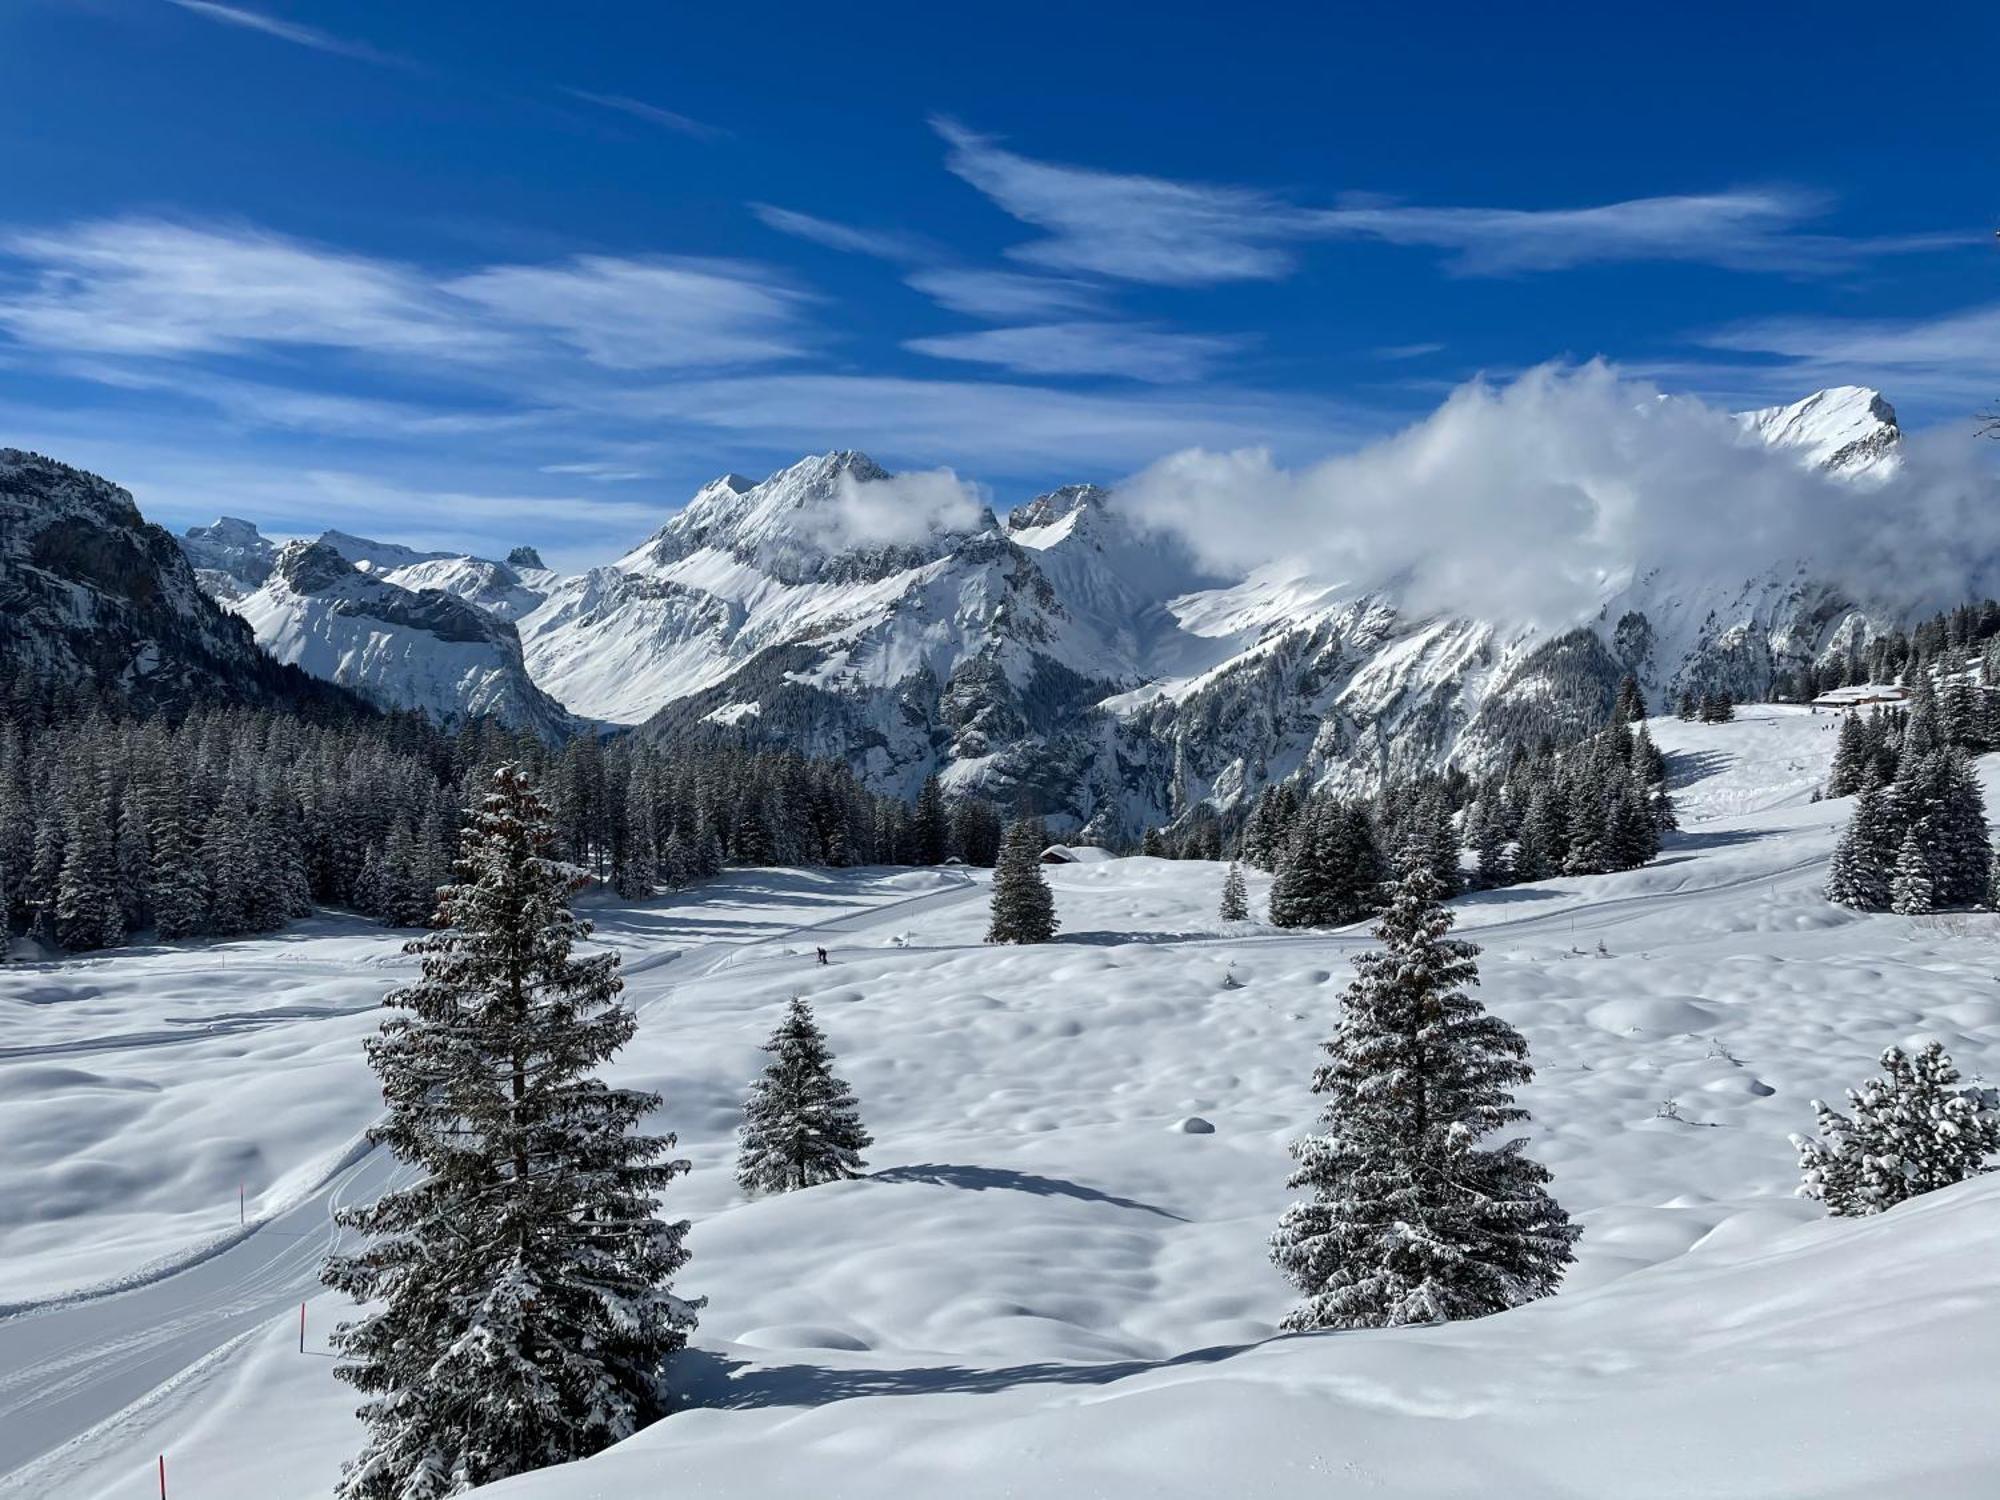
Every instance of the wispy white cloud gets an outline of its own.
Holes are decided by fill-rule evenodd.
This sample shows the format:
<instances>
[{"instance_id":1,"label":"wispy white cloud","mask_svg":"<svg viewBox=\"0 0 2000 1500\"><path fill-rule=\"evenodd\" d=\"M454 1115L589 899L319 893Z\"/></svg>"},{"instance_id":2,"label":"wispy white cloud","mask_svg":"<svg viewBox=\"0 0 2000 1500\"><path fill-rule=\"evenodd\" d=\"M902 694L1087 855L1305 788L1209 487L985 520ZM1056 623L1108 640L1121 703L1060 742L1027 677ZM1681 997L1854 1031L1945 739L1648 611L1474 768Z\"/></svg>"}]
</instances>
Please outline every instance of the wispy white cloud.
<instances>
[{"instance_id":1,"label":"wispy white cloud","mask_svg":"<svg viewBox=\"0 0 2000 1500\"><path fill-rule=\"evenodd\" d=\"M288 21L246 8L218 3L214 0L168 0L176 7L216 23L256 32L303 47L381 66L414 68L415 64L408 59L384 52L364 43L340 37L310 26Z\"/></svg>"},{"instance_id":2,"label":"wispy white cloud","mask_svg":"<svg viewBox=\"0 0 2000 1500\"><path fill-rule=\"evenodd\" d=\"M1359 203L1317 212L1311 216L1311 232L1331 238L1366 239L1449 251L1446 267L1457 274L1494 276L1620 261L1675 261L1700 263L1739 271L1808 272L1847 268L1870 256L1930 250L1971 243L1971 236L1954 233L1858 238L1801 232L1799 226L1825 213L1830 205L1823 196L1778 188L1636 199L1578 209L1531 210Z\"/></svg>"},{"instance_id":3,"label":"wispy white cloud","mask_svg":"<svg viewBox=\"0 0 2000 1500\"><path fill-rule=\"evenodd\" d=\"M894 261L915 261L929 258L936 252L922 238L901 231L861 228L763 203L751 203L750 208L754 215L767 226L782 233L840 251Z\"/></svg>"},{"instance_id":4,"label":"wispy white cloud","mask_svg":"<svg viewBox=\"0 0 2000 1500\"><path fill-rule=\"evenodd\" d=\"M651 471L635 468L617 461L595 460L575 462L546 464L539 466L539 472L551 474L578 476L605 483L637 481L655 477Z\"/></svg>"},{"instance_id":5,"label":"wispy white cloud","mask_svg":"<svg viewBox=\"0 0 2000 1500\"><path fill-rule=\"evenodd\" d=\"M1080 391L1024 382L933 379L801 372L717 377L577 392L599 419L616 419L655 434L668 427L700 432L725 451L793 455L812 448L859 447L898 465L951 463L998 473L1102 477L1139 466L1191 442L1228 448L1261 443L1282 452L1322 451L1324 445L1379 431L1380 417L1344 403L1313 395L1211 386L1112 391Z\"/></svg>"},{"instance_id":6,"label":"wispy white cloud","mask_svg":"<svg viewBox=\"0 0 2000 1500\"><path fill-rule=\"evenodd\" d=\"M565 88L563 92L579 100L644 121L659 127L700 139L717 139L729 133L721 128L647 102L622 95L601 93L575 88Z\"/></svg>"},{"instance_id":7,"label":"wispy white cloud","mask_svg":"<svg viewBox=\"0 0 2000 1500\"><path fill-rule=\"evenodd\" d=\"M910 274L906 283L946 309L982 319L1011 321L1094 312L1102 307L1106 297L1101 289L1072 279L1038 276L997 269L939 266Z\"/></svg>"},{"instance_id":8,"label":"wispy white cloud","mask_svg":"<svg viewBox=\"0 0 2000 1500\"><path fill-rule=\"evenodd\" d=\"M998 328L912 339L903 347L937 358L991 364L1025 375L1117 375L1155 383L1181 383L1203 378L1220 359L1244 346L1244 340L1233 336L1176 332L1130 322L1070 322Z\"/></svg>"},{"instance_id":9,"label":"wispy white cloud","mask_svg":"<svg viewBox=\"0 0 2000 1500\"><path fill-rule=\"evenodd\" d=\"M1758 358L1757 374L1803 391L1817 385L1857 382L1881 387L1892 395L1966 410L1987 405L2000 393L2000 304L1987 304L1934 316L1897 319L1793 317L1748 321L1699 335L1696 341L1705 347Z\"/></svg>"},{"instance_id":10,"label":"wispy white cloud","mask_svg":"<svg viewBox=\"0 0 2000 1500\"><path fill-rule=\"evenodd\" d=\"M209 226L127 217L0 238L0 257L12 262L15 276L0 282L0 331L38 347L102 353L170 355L241 349L257 342L373 350L396 355L422 352L475 356L496 351L502 340L452 315L422 276L405 267L239 226Z\"/></svg>"},{"instance_id":11,"label":"wispy white cloud","mask_svg":"<svg viewBox=\"0 0 2000 1500\"><path fill-rule=\"evenodd\" d=\"M552 264L491 266L447 279L395 262L356 255L244 227L123 218L0 238L0 332L23 344L67 353L165 358L305 346L458 367L527 367L556 347L603 367L625 370L739 365L793 357L805 347L801 329L810 298L763 268L742 262L685 258L589 256Z\"/></svg>"},{"instance_id":12,"label":"wispy white cloud","mask_svg":"<svg viewBox=\"0 0 2000 1500\"><path fill-rule=\"evenodd\" d=\"M932 123L950 147L946 166L1014 217L1048 232L1048 237L1013 249L1016 258L1056 269L1166 285L1192 285L1280 277L1290 270L1295 260L1290 244L1302 234L1308 216L1266 193L1241 187L1173 182L1161 178L1041 162L1010 151L947 118Z\"/></svg>"},{"instance_id":13,"label":"wispy white cloud","mask_svg":"<svg viewBox=\"0 0 2000 1500\"><path fill-rule=\"evenodd\" d=\"M755 268L740 262L658 257L646 259L588 256L554 266L497 266L443 284L444 292L482 307L505 323L544 329L598 365L616 369L679 368L769 362L803 353L797 320L808 298Z\"/></svg>"},{"instance_id":14,"label":"wispy white cloud","mask_svg":"<svg viewBox=\"0 0 2000 1500\"><path fill-rule=\"evenodd\" d=\"M1848 268L1868 257L1969 245L1975 237L1960 232L1850 238L1804 230L1830 207L1822 196L1789 189L1765 188L1640 198L1577 208L1530 209L1416 205L1354 198L1329 208L1302 205L1268 191L1236 185L1197 183L1034 160L945 118L932 122L948 145L947 166L1016 219L1045 231L1045 237L1012 248L1012 257L1051 268L1152 284L1186 286L1282 278L1294 269L1301 245L1319 240L1366 240L1438 250L1456 275L1499 276L1611 262L1681 261L1745 271L1812 273Z\"/></svg>"}]
</instances>

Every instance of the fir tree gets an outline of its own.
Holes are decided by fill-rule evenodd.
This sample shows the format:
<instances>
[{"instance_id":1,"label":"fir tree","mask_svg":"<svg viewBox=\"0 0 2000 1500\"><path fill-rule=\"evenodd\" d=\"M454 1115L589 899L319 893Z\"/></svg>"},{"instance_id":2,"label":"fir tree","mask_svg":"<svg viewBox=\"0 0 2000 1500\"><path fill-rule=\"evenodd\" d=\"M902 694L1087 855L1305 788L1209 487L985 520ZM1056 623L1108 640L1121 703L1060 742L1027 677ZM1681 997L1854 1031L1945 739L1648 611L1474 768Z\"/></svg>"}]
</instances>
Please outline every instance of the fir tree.
<instances>
[{"instance_id":1,"label":"fir tree","mask_svg":"<svg viewBox=\"0 0 2000 1500\"><path fill-rule=\"evenodd\" d=\"M1886 790L1872 786L1858 796L1854 811L1833 852L1825 894L1830 901L1858 910L1873 911L1888 910L1892 897L1891 885L1896 862L1895 825Z\"/></svg>"},{"instance_id":2,"label":"fir tree","mask_svg":"<svg viewBox=\"0 0 2000 1500\"><path fill-rule=\"evenodd\" d=\"M1219 911L1219 919L1224 922L1237 922L1249 920L1250 910L1246 883L1238 864L1233 861L1229 865L1223 881Z\"/></svg>"},{"instance_id":3,"label":"fir tree","mask_svg":"<svg viewBox=\"0 0 2000 1500\"><path fill-rule=\"evenodd\" d=\"M1826 792L1829 797L1842 797L1852 795L1862 789L1872 764L1872 756L1867 732L1861 720L1852 712L1843 716L1839 732L1838 742L1829 775Z\"/></svg>"},{"instance_id":4,"label":"fir tree","mask_svg":"<svg viewBox=\"0 0 2000 1500\"><path fill-rule=\"evenodd\" d=\"M456 884L441 890L436 930L406 946L423 960L423 979L385 999L400 1011L368 1045L389 1112L372 1137L424 1174L417 1183L339 1217L372 1239L360 1253L330 1258L324 1279L373 1309L334 1335L346 1361L336 1372L367 1394L365 1450L343 1471L339 1500L427 1500L598 1451L662 1415L661 1365L684 1344L698 1305L674 1296L670 1280L686 1261L685 1224L656 1220L657 1197L688 1165L668 1158L674 1139L633 1133L661 1101L653 1094L607 1087L592 1074L631 1038L636 1020L621 1004L617 954L573 958L572 947L592 930L568 905L585 872L549 857L554 835L547 809L519 769L501 766L468 829Z\"/></svg>"},{"instance_id":5,"label":"fir tree","mask_svg":"<svg viewBox=\"0 0 2000 1500\"><path fill-rule=\"evenodd\" d=\"M739 1133L738 1183L748 1194L791 1191L860 1175L865 1165L860 1153L873 1142L859 1120L857 1101L846 1083L832 1074L832 1057L807 1001L795 997L764 1050L773 1056L745 1103L745 1121Z\"/></svg>"},{"instance_id":6,"label":"fir tree","mask_svg":"<svg viewBox=\"0 0 2000 1500\"><path fill-rule=\"evenodd\" d=\"M1904 836L1897 855L1890 886L1890 909L1898 915L1922 915L1934 911L1934 888L1930 857L1926 849L1925 828L1921 823L1911 827Z\"/></svg>"},{"instance_id":7,"label":"fir tree","mask_svg":"<svg viewBox=\"0 0 2000 1500\"><path fill-rule=\"evenodd\" d=\"M986 942L1024 944L1049 942L1059 927L1052 895L1039 861L1047 843L1046 831L1039 819L1020 819L1009 828L993 875L990 923Z\"/></svg>"},{"instance_id":8,"label":"fir tree","mask_svg":"<svg viewBox=\"0 0 2000 1500\"><path fill-rule=\"evenodd\" d=\"M1884 1075L1849 1093L1850 1115L1815 1100L1819 1138L1792 1137L1800 1153L1801 1196L1822 1201L1835 1216L1863 1216L1883 1212L1903 1201L1985 1172L1985 1159L2000 1149L2000 1116L1986 1091L1958 1087L1960 1075L1939 1042L1928 1042L1914 1057L1892 1046L1880 1058Z\"/></svg>"},{"instance_id":9,"label":"fir tree","mask_svg":"<svg viewBox=\"0 0 2000 1500\"><path fill-rule=\"evenodd\" d=\"M922 865L941 864L950 854L950 820L938 778L933 774L925 779L912 812L911 831L913 862Z\"/></svg>"},{"instance_id":10,"label":"fir tree","mask_svg":"<svg viewBox=\"0 0 2000 1500\"><path fill-rule=\"evenodd\" d=\"M1628 674L1620 680L1613 709L1613 721L1620 724L1635 723L1643 720L1647 716L1644 696L1635 677Z\"/></svg>"},{"instance_id":11,"label":"fir tree","mask_svg":"<svg viewBox=\"0 0 2000 1500\"><path fill-rule=\"evenodd\" d=\"M1355 1328L1447 1321L1501 1311L1555 1290L1580 1232L1547 1192L1548 1172L1522 1153L1519 1139L1484 1148L1481 1139L1526 1120L1511 1091L1531 1077L1523 1038L1465 992L1477 979L1475 946L1447 936L1453 920L1429 867L1416 862L1402 879L1376 931L1384 948L1358 956L1338 1027L1312 1085L1326 1100L1318 1132L1295 1143L1291 1188L1312 1194L1286 1211L1272 1240L1272 1257L1306 1299L1284 1320L1286 1329Z\"/></svg>"},{"instance_id":12,"label":"fir tree","mask_svg":"<svg viewBox=\"0 0 2000 1500\"><path fill-rule=\"evenodd\" d=\"M63 947L74 951L117 945L126 937L123 915L119 899L113 835L104 801L93 791L72 791L73 801L57 885L54 910L54 936Z\"/></svg>"}]
</instances>

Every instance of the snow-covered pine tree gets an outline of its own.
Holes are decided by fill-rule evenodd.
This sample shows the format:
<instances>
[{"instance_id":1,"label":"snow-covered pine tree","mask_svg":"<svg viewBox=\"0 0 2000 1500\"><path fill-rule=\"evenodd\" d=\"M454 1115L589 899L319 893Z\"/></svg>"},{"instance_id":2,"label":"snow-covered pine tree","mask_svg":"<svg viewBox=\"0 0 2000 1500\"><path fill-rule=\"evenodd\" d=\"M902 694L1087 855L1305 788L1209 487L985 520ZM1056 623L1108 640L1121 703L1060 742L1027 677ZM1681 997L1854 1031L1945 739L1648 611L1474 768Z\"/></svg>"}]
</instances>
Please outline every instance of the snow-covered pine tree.
<instances>
[{"instance_id":1,"label":"snow-covered pine tree","mask_svg":"<svg viewBox=\"0 0 2000 1500\"><path fill-rule=\"evenodd\" d=\"M1231 861L1226 871L1222 887L1219 911L1220 920L1226 922L1246 921L1251 917L1246 882L1239 866L1235 861Z\"/></svg>"},{"instance_id":2,"label":"snow-covered pine tree","mask_svg":"<svg viewBox=\"0 0 2000 1500\"><path fill-rule=\"evenodd\" d=\"M1862 789L1873 762L1872 749L1867 731L1859 717L1853 711L1843 715L1839 731L1837 748L1830 769L1826 792L1829 797L1851 796Z\"/></svg>"},{"instance_id":3,"label":"snow-covered pine tree","mask_svg":"<svg viewBox=\"0 0 2000 1500\"><path fill-rule=\"evenodd\" d=\"M686 1261L685 1224L656 1219L657 1197L688 1165L669 1158L674 1138L634 1133L659 1096L607 1086L592 1074L631 1038L636 1020L621 1004L617 954L573 958L572 947L592 930L568 905L585 872L549 857L554 835L547 809L521 770L500 766L467 831L456 883L440 892L437 930L406 945L423 959L423 978L384 1000L399 1011L368 1044L389 1111L372 1138L424 1173L418 1182L340 1217L372 1239L362 1251L329 1259L325 1281L373 1308L334 1335L345 1361L335 1372L365 1393L366 1446L337 1486L339 1500L432 1500L528 1470L585 1456L634 1432L662 1413L661 1365L684 1344L699 1304L673 1295L670 1281Z\"/></svg>"},{"instance_id":4,"label":"snow-covered pine tree","mask_svg":"<svg viewBox=\"0 0 2000 1500\"><path fill-rule=\"evenodd\" d=\"M1049 942L1059 927L1052 895L1039 861L1047 845L1047 832L1039 819L1022 818L1008 828L992 881L991 916L986 942L1025 944Z\"/></svg>"},{"instance_id":5,"label":"snow-covered pine tree","mask_svg":"<svg viewBox=\"0 0 2000 1500\"><path fill-rule=\"evenodd\" d=\"M1532 787L1523 813L1519 838L1514 860L1514 876L1517 881L1532 881L1550 878L1559 873L1566 851L1566 819L1559 790L1548 780L1537 780Z\"/></svg>"},{"instance_id":6,"label":"snow-covered pine tree","mask_svg":"<svg viewBox=\"0 0 2000 1500\"><path fill-rule=\"evenodd\" d=\"M1830 901L1858 910L1881 911L1889 909L1897 851L1894 819L1887 790L1871 786L1860 793L1851 816L1833 852L1825 894Z\"/></svg>"},{"instance_id":7,"label":"snow-covered pine tree","mask_svg":"<svg viewBox=\"0 0 2000 1500\"><path fill-rule=\"evenodd\" d=\"M1481 1139L1526 1120L1511 1091L1532 1077L1525 1040L1466 993L1477 981L1476 946L1447 936L1453 920L1429 867L1416 862L1402 878L1376 930L1384 948L1358 956L1338 1027L1312 1085L1326 1100L1317 1132L1294 1143L1296 1168L1287 1185L1312 1195L1287 1209L1272 1240L1272 1258L1306 1299L1283 1321L1287 1329L1379 1327L1476 1317L1517 1305L1555 1290L1580 1232L1547 1191L1548 1172L1522 1153L1519 1139L1482 1147Z\"/></svg>"},{"instance_id":8,"label":"snow-covered pine tree","mask_svg":"<svg viewBox=\"0 0 2000 1500\"><path fill-rule=\"evenodd\" d=\"M912 812L911 833L915 862L924 865L941 864L950 854L950 819L938 778L933 774L925 779Z\"/></svg>"},{"instance_id":9,"label":"snow-covered pine tree","mask_svg":"<svg viewBox=\"0 0 2000 1500\"><path fill-rule=\"evenodd\" d=\"M1986 1090L1960 1087L1961 1077L1940 1043L1931 1040L1913 1056L1892 1046L1879 1059L1884 1074L1849 1092L1850 1114L1843 1114L1815 1100L1819 1139L1794 1136L1802 1171L1801 1196L1821 1200L1835 1216L1863 1216L1883 1212L1901 1202L1985 1172L1986 1159L2000 1149L2000 1116Z\"/></svg>"},{"instance_id":10,"label":"snow-covered pine tree","mask_svg":"<svg viewBox=\"0 0 2000 1500\"><path fill-rule=\"evenodd\" d=\"M1927 847L1927 824L1921 821L1909 828L1904 836L1897 854L1890 885L1890 910L1900 915L1923 915L1935 910L1931 860Z\"/></svg>"},{"instance_id":11,"label":"snow-covered pine tree","mask_svg":"<svg viewBox=\"0 0 2000 1500\"><path fill-rule=\"evenodd\" d=\"M860 1154L873 1142L859 1119L858 1102L847 1084L832 1073L832 1055L807 1001L796 996L764 1049L772 1058L746 1099L744 1123L739 1132L738 1184L748 1193L785 1192L858 1176L866 1166Z\"/></svg>"},{"instance_id":12,"label":"snow-covered pine tree","mask_svg":"<svg viewBox=\"0 0 2000 1500\"><path fill-rule=\"evenodd\" d=\"M1627 724L1640 722L1647 716L1644 696L1635 677L1627 673L1620 681L1614 703L1613 720L1614 724Z\"/></svg>"},{"instance_id":13,"label":"snow-covered pine tree","mask_svg":"<svg viewBox=\"0 0 2000 1500\"><path fill-rule=\"evenodd\" d=\"M72 785L67 802L68 824L54 904L54 935L63 948L76 951L115 945L123 941L126 934L119 894L113 832L107 800L91 785Z\"/></svg>"},{"instance_id":14,"label":"snow-covered pine tree","mask_svg":"<svg viewBox=\"0 0 2000 1500\"><path fill-rule=\"evenodd\" d=\"M1507 822L1498 787L1493 787L1478 799L1468 819L1471 825L1471 845L1475 853L1477 883L1484 888L1498 888L1510 884L1514 878L1513 855L1508 836Z\"/></svg>"},{"instance_id":15,"label":"snow-covered pine tree","mask_svg":"<svg viewBox=\"0 0 2000 1500\"><path fill-rule=\"evenodd\" d=\"M1342 808L1331 797L1319 796L1309 802L1298 818L1296 828L1281 858L1269 899L1269 919L1273 925L1288 928L1338 925L1354 919L1342 865L1348 856L1348 832Z\"/></svg>"}]
</instances>

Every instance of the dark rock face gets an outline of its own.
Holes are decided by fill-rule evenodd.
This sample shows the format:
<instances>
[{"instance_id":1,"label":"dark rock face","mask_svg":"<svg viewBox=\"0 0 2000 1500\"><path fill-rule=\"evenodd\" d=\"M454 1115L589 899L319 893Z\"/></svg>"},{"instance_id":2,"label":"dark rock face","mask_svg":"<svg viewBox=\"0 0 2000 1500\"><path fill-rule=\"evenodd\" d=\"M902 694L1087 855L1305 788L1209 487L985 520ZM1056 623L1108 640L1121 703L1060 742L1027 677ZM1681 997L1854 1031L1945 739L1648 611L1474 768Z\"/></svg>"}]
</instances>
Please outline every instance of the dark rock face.
<instances>
[{"instance_id":1,"label":"dark rock face","mask_svg":"<svg viewBox=\"0 0 2000 1500\"><path fill-rule=\"evenodd\" d=\"M90 685L124 695L136 707L175 710L198 702L277 703L360 711L352 696L275 662L258 646L247 623L221 609L204 593L181 546L163 529L145 521L128 493L102 478L23 450L0 449L0 670Z\"/></svg>"}]
</instances>

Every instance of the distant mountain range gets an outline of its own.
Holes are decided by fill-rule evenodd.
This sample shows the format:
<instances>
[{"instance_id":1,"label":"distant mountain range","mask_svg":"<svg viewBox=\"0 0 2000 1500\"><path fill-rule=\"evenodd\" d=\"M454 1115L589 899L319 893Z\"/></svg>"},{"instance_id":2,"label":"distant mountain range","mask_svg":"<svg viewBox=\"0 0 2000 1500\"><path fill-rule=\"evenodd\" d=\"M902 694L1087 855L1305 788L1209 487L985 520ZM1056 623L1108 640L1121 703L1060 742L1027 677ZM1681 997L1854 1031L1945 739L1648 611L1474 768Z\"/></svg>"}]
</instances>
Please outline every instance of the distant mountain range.
<instances>
[{"instance_id":1,"label":"distant mountain range","mask_svg":"<svg viewBox=\"0 0 2000 1500\"><path fill-rule=\"evenodd\" d=\"M802 460L758 483L731 474L707 484L649 539L610 565L562 576L525 548L503 561L403 547L338 531L281 544L231 517L187 532L175 578L196 579L276 657L382 704L419 707L446 723L485 713L553 738L585 724L628 725L663 742L722 735L846 759L879 788L907 793L934 771L949 785L1117 837L1178 818L1205 798L1226 804L1298 770L1316 782L1368 787L1387 775L1452 762L1480 766L1523 738L1597 723L1619 676L1631 671L1660 705L1685 688L1759 695L1779 670L1827 658L1889 623L1784 559L1737 578L1670 579L1647 572L1605 596L1599 617L1565 633L1519 622L1407 613L1392 587L1327 583L1297 565L1217 578L1176 541L1133 525L1111 491L1068 485L998 516L982 510L888 542L855 538L845 510L857 489L891 478L862 453L835 452ZM1866 480L1899 462L1896 416L1878 393L1850 386L1738 418L1747 432L1837 476Z\"/></svg>"}]
</instances>

